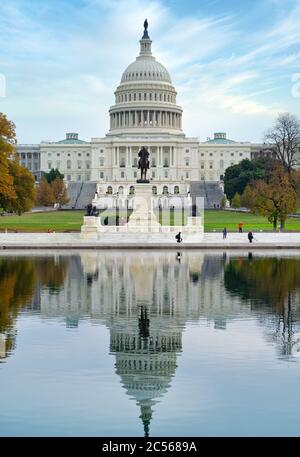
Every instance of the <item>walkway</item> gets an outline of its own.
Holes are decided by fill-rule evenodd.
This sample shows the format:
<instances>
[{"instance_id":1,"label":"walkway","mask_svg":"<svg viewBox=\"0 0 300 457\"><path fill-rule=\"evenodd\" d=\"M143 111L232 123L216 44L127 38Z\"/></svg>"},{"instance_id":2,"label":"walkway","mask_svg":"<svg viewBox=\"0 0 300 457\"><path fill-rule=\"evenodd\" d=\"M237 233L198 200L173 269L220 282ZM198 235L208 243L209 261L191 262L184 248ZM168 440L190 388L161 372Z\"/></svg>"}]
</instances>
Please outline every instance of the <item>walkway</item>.
<instances>
[{"instance_id":1,"label":"walkway","mask_svg":"<svg viewBox=\"0 0 300 457\"><path fill-rule=\"evenodd\" d=\"M174 241L166 242L160 242L153 236L151 240L151 235L146 237L143 234L143 239L135 234L131 237L127 234L112 234L96 241L92 241L80 240L80 233L55 233L51 234L45 233L38 234L22 233L0 233L0 249L37 249L41 248L54 249L73 249L130 248L140 248L197 249L258 249L300 249L300 233L254 233L254 240L252 244L248 243L247 233L229 233L227 239L223 241L222 233L206 233L201 243L184 243L178 244Z\"/></svg>"}]
</instances>

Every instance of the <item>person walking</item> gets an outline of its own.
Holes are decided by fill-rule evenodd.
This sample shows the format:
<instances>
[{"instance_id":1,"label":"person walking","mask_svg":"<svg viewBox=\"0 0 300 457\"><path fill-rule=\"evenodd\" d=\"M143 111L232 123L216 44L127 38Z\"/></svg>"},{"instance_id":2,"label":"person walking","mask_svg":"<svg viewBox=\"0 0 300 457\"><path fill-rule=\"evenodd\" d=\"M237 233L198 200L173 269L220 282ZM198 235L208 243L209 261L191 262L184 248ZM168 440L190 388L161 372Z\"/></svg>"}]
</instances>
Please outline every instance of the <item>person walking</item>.
<instances>
[{"instance_id":1,"label":"person walking","mask_svg":"<svg viewBox=\"0 0 300 457\"><path fill-rule=\"evenodd\" d=\"M223 240L227 238L227 231L226 226L223 230Z\"/></svg>"},{"instance_id":2,"label":"person walking","mask_svg":"<svg viewBox=\"0 0 300 457\"><path fill-rule=\"evenodd\" d=\"M243 226L244 224L243 223L239 223L238 226L239 233L242 233L243 231Z\"/></svg>"},{"instance_id":3,"label":"person walking","mask_svg":"<svg viewBox=\"0 0 300 457\"><path fill-rule=\"evenodd\" d=\"M249 231L248 235L248 239L251 244L254 237L252 231Z\"/></svg>"},{"instance_id":4,"label":"person walking","mask_svg":"<svg viewBox=\"0 0 300 457\"><path fill-rule=\"evenodd\" d=\"M179 232L175 237L177 241L177 243L181 243L183 241L181 236L181 232Z\"/></svg>"}]
</instances>

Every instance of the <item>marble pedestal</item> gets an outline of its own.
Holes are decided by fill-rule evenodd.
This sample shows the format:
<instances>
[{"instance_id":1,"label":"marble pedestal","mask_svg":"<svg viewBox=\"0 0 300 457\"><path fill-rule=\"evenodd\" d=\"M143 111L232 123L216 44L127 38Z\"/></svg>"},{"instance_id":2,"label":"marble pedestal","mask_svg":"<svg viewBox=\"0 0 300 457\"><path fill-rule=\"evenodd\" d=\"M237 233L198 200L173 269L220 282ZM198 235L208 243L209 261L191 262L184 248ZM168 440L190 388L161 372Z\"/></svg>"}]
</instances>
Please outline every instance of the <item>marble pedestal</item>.
<instances>
[{"instance_id":1,"label":"marble pedestal","mask_svg":"<svg viewBox=\"0 0 300 457\"><path fill-rule=\"evenodd\" d=\"M97 240L98 238L98 234L101 229L101 224L100 219L99 217L91 216L84 216L84 222L81 228L81 231L80 238L86 240Z\"/></svg>"},{"instance_id":2,"label":"marble pedestal","mask_svg":"<svg viewBox=\"0 0 300 457\"><path fill-rule=\"evenodd\" d=\"M152 192L152 185L145 183L137 183L135 186L134 209L126 226L129 233L158 233L161 227L153 211Z\"/></svg>"}]
</instances>

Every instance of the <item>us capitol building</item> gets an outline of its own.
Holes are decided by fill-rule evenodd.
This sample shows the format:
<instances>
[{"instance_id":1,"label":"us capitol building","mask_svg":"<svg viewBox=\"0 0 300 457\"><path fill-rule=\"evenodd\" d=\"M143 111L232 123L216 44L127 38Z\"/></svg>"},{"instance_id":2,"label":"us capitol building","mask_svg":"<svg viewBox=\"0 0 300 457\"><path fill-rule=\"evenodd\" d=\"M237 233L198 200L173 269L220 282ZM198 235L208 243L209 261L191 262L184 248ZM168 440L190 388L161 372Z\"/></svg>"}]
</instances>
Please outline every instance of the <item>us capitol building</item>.
<instances>
[{"instance_id":1,"label":"us capitol building","mask_svg":"<svg viewBox=\"0 0 300 457\"><path fill-rule=\"evenodd\" d=\"M125 69L115 93L115 104L109 108L110 126L109 131L104 138L92 138L89 143L78 138L78 133L67 133L65 139L57 142L44 142L34 145L21 144L16 147L22 165L28 167L38 181L42 172L47 172L56 167L63 175L68 184L70 200L69 206L73 208L89 203L92 199L101 208L101 198L109 196L113 199L128 196L134 194L134 184L139 176L138 163L138 152L144 145L150 153L150 169L148 175L153 185L153 194L159 196L187 196L190 190L191 183L198 183L205 193L205 184L215 187L216 201L222 194L222 183L225 169L254 154L259 145L252 145L248 142L237 142L227 139L224 132L215 133L213 138L201 143L197 138L186 138L182 126L183 109L177 104L177 93L167 69L152 56L152 42L148 33L148 24L147 19L144 24L144 32L140 42L140 52L137 58Z\"/></svg>"}]
</instances>

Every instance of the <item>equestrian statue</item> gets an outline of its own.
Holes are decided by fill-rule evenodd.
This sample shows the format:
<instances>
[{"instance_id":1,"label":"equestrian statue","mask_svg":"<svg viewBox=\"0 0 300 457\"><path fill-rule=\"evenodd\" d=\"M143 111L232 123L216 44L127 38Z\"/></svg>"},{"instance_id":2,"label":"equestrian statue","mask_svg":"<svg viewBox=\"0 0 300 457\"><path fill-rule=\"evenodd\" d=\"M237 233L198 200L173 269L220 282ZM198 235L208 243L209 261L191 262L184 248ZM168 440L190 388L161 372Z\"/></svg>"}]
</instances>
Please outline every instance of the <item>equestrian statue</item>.
<instances>
[{"instance_id":1,"label":"equestrian statue","mask_svg":"<svg viewBox=\"0 0 300 457\"><path fill-rule=\"evenodd\" d=\"M146 179L147 170L149 169L149 163L150 165L149 159L149 155L150 155L147 149L143 146L141 150L139 151L138 156L139 156L138 167L141 171L141 177L139 181L138 179L138 182L149 183L149 180Z\"/></svg>"}]
</instances>

